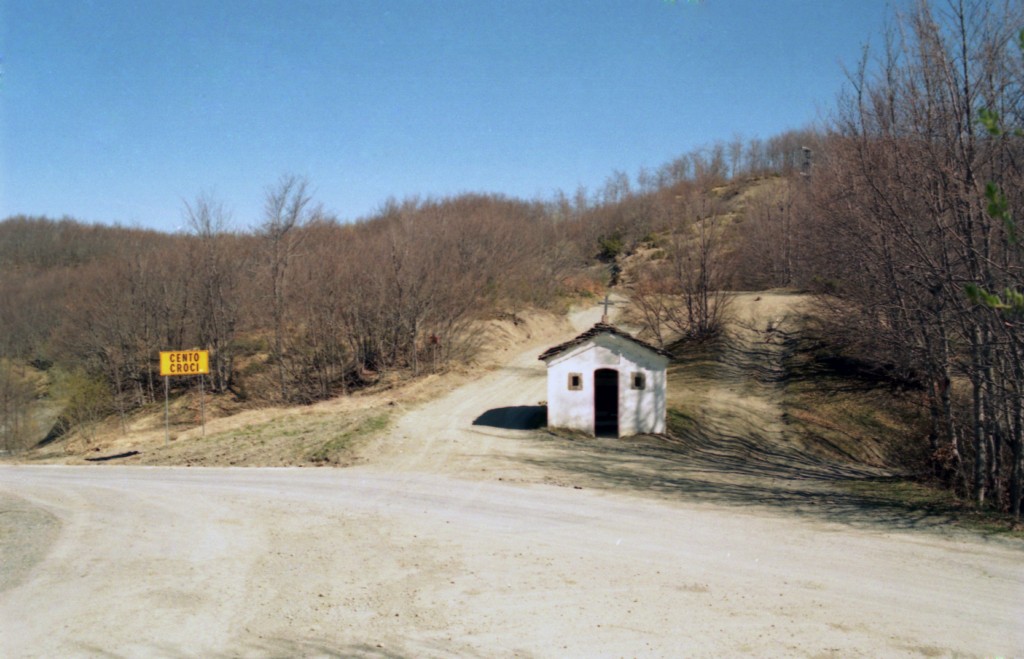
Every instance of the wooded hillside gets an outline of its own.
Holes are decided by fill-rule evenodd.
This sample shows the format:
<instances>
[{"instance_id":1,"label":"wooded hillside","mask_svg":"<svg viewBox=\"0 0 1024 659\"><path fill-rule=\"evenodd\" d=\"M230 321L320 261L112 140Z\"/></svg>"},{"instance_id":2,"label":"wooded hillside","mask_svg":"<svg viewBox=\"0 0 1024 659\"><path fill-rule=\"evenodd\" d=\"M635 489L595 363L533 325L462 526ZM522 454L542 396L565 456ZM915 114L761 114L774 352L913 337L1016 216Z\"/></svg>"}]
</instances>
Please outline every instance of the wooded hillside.
<instances>
[{"instance_id":1,"label":"wooded hillside","mask_svg":"<svg viewBox=\"0 0 1024 659\"><path fill-rule=\"evenodd\" d=\"M928 443L932 476L976 502L1020 515L1024 469L1024 355L1021 224L1024 111L1024 14L1019 3L923 3L896 21L887 42L852 71L850 88L825 126L760 140L722 142L692 151L653 171L613 174L602 189L533 202L479 193L444 199L388 201L375 216L344 224L319 208L303 180L286 176L266 190L264 214L251 231L236 231L216 199L201 196L184 208L190 230L176 235L37 218L11 217L0 224L0 444L15 449L40 437L28 411L38 398L39 373L48 372L63 391L62 422L71 427L112 411L122 414L160 398L156 357L160 349L199 347L213 351L208 389L243 399L303 403L339 395L395 370L419 375L473 355L476 321L515 314L529 306L557 308L573 296L617 284L628 293L650 339L663 343L715 333L732 289L797 288L821 294L821 339L836 353L916 391L931 432L906 441Z\"/></svg>"}]
</instances>

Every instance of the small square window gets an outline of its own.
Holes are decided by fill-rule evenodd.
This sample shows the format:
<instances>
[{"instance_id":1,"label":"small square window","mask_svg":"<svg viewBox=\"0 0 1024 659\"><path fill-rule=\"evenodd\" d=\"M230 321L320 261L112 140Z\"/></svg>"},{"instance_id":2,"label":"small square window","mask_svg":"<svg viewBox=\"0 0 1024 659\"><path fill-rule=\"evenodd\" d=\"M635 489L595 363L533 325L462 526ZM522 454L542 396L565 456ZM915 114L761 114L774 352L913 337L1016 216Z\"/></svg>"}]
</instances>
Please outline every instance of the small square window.
<instances>
[{"instance_id":1,"label":"small square window","mask_svg":"<svg viewBox=\"0 0 1024 659\"><path fill-rule=\"evenodd\" d=\"M578 373L570 373L568 376L568 386L569 390L582 390L582 374Z\"/></svg>"},{"instance_id":2,"label":"small square window","mask_svg":"<svg viewBox=\"0 0 1024 659\"><path fill-rule=\"evenodd\" d=\"M645 374L641 372L633 372L631 379L631 385L633 389L640 390L645 389Z\"/></svg>"}]
</instances>

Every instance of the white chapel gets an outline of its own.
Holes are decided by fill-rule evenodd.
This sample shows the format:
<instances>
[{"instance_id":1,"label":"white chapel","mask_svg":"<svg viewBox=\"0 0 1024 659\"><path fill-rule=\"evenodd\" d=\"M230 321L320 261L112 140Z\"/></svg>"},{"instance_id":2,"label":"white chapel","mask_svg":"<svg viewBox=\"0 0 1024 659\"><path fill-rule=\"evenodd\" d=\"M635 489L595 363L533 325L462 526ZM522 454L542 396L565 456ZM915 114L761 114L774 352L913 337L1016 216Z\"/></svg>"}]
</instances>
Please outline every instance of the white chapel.
<instances>
[{"instance_id":1,"label":"white chapel","mask_svg":"<svg viewBox=\"0 0 1024 659\"><path fill-rule=\"evenodd\" d=\"M663 433L665 429L666 403L666 369L669 362L669 353L646 343L603 321L571 340L548 349L538 358L547 364L547 400L548 426L573 429L600 436L622 437L641 433Z\"/></svg>"}]
</instances>

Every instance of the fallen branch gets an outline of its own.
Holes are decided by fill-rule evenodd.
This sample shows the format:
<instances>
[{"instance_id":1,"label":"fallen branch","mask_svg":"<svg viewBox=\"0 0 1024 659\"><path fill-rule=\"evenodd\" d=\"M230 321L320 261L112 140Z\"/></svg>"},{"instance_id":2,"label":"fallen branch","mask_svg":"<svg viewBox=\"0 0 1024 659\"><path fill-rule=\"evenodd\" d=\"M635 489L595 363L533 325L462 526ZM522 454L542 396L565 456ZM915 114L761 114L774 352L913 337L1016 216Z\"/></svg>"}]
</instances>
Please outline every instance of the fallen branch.
<instances>
[{"instance_id":1,"label":"fallen branch","mask_svg":"<svg viewBox=\"0 0 1024 659\"><path fill-rule=\"evenodd\" d=\"M100 457L90 458L85 458L86 461L95 462L99 462L112 460L124 458L133 456L139 454L139 451L133 451L135 450L126 452L113 455Z\"/></svg>"}]
</instances>

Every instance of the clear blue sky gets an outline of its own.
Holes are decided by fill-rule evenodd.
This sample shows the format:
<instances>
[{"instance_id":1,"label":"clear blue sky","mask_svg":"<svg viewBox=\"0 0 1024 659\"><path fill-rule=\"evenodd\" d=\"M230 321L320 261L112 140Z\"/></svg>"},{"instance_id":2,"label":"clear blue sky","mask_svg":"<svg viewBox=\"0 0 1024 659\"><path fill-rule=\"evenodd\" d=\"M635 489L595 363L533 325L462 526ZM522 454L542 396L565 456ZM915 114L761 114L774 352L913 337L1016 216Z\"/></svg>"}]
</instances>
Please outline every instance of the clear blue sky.
<instances>
[{"instance_id":1,"label":"clear blue sky","mask_svg":"<svg viewBox=\"0 0 1024 659\"><path fill-rule=\"evenodd\" d=\"M317 201L344 220L369 215L388 197L441 196L466 192L496 192L523 198L550 198L556 190L598 189L615 169L635 176L640 167L654 168L693 148L738 135L763 138L806 125L827 114L865 42L876 42L894 0L541 0L332 1L128 0L0 0L0 218L19 213L176 230L181 226L183 201L209 190L232 212L235 227L246 228L259 222L265 189L285 173L309 177Z\"/></svg>"}]
</instances>

